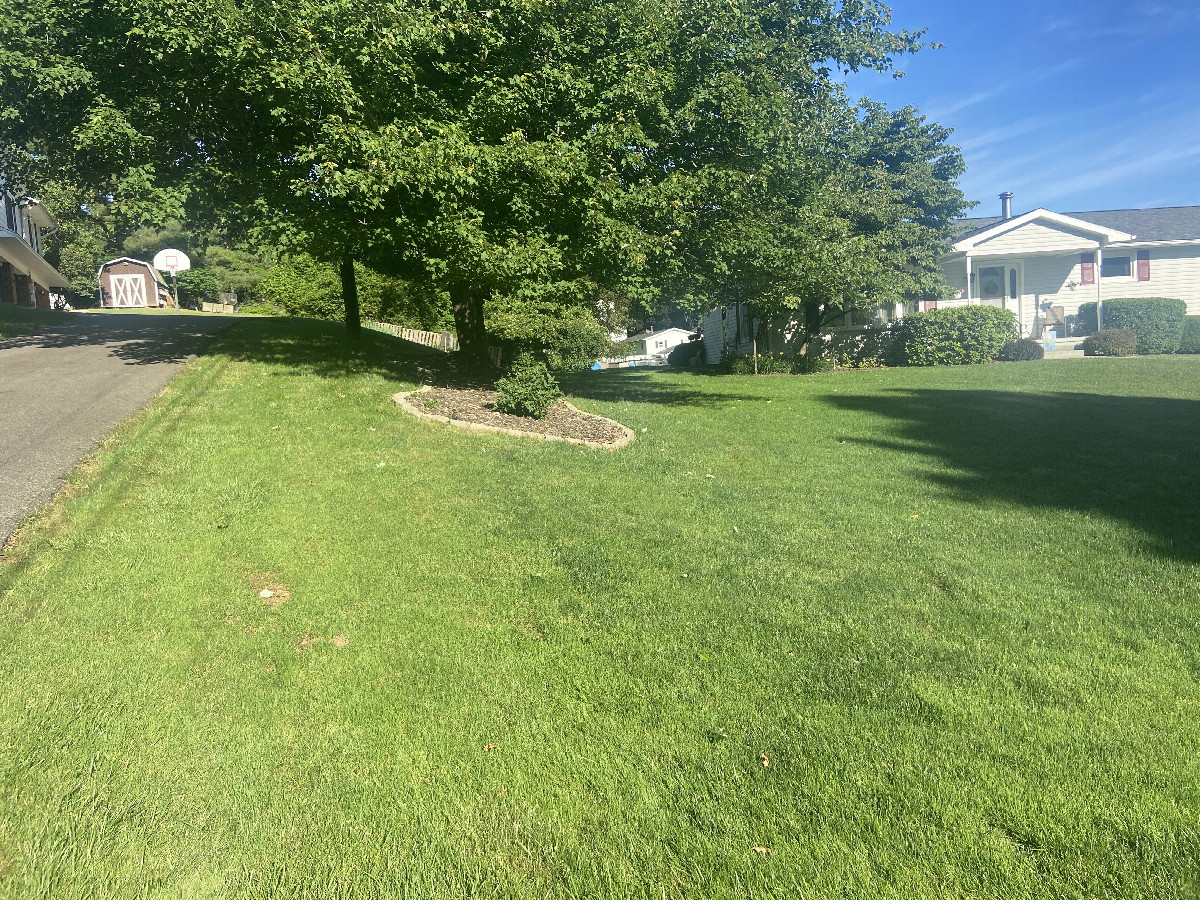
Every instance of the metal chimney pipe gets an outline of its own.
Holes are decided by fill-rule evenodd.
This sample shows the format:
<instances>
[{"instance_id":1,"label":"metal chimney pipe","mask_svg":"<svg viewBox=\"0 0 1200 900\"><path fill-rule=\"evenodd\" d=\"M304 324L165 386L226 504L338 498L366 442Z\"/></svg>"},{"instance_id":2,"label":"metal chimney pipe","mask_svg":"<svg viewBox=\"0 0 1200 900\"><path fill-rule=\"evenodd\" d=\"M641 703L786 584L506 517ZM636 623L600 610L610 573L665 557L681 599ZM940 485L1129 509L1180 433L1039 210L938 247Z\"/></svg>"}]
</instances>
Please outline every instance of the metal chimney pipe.
<instances>
[{"instance_id":1,"label":"metal chimney pipe","mask_svg":"<svg viewBox=\"0 0 1200 900\"><path fill-rule=\"evenodd\" d=\"M1002 203L1002 219L1006 221L1012 218L1011 205L1011 200L1013 196L1013 193L1007 191L1000 194L999 197Z\"/></svg>"}]
</instances>

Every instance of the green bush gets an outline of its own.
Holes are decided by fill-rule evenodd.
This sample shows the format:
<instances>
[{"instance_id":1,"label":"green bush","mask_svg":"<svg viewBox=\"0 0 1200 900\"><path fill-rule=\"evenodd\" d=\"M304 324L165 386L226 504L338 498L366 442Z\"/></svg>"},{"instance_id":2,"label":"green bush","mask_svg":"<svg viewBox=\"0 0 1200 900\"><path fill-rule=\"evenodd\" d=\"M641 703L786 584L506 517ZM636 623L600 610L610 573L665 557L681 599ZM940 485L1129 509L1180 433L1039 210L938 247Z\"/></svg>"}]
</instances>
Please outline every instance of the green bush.
<instances>
[{"instance_id":1,"label":"green bush","mask_svg":"<svg viewBox=\"0 0 1200 900\"><path fill-rule=\"evenodd\" d=\"M508 375L496 381L497 399L494 407L498 412L539 419L545 418L549 409L562 395L561 388L544 363L526 352L520 354L514 359Z\"/></svg>"},{"instance_id":2,"label":"green bush","mask_svg":"<svg viewBox=\"0 0 1200 900\"><path fill-rule=\"evenodd\" d=\"M778 353L760 353L757 358L757 375L793 374L796 357L792 354ZM719 374L740 375L748 375L755 374L756 365L754 356L750 354L732 355L722 355L718 368Z\"/></svg>"},{"instance_id":3,"label":"green bush","mask_svg":"<svg viewBox=\"0 0 1200 900\"><path fill-rule=\"evenodd\" d=\"M838 368L870 368L882 366L886 364L893 339L894 324L873 324L864 328L823 333L818 339L821 343L821 356L835 361Z\"/></svg>"},{"instance_id":4,"label":"green bush","mask_svg":"<svg viewBox=\"0 0 1200 900\"><path fill-rule=\"evenodd\" d=\"M1136 352L1138 341L1136 334L1132 330L1124 329L1105 329L1096 332L1084 340L1081 346L1086 356L1128 356Z\"/></svg>"},{"instance_id":5,"label":"green bush","mask_svg":"<svg viewBox=\"0 0 1200 900\"><path fill-rule=\"evenodd\" d=\"M287 315L341 321L345 316L338 269L306 255L297 255L282 259L272 267L254 291L255 301L277 308ZM357 263L355 267L361 319L378 320L407 327L439 331L453 329L453 322L447 298L413 289L403 281L383 275Z\"/></svg>"},{"instance_id":6,"label":"green bush","mask_svg":"<svg viewBox=\"0 0 1200 900\"><path fill-rule=\"evenodd\" d=\"M1093 301L1080 304L1071 329L1072 336L1086 336L1094 333L1098 330L1097 317L1097 303Z\"/></svg>"},{"instance_id":7,"label":"green bush","mask_svg":"<svg viewBox=\"0 0 1200 900\"><path fill-rule=\"evenodd\" d=\"M552 299L542 298L526 299L503 296L490 299L485 312L489 336L504 348L506 356L529 352L543 355L550 368L557 371L587 369L594 361L609 354L612 343L607 332L590 309L582 307L565 307Z\"/></svg>"},{"instance_id":8,"label":"green bush","mask_svg":"<svg viewBox=\"0 0 1200 900\"><path fill-rule=\"evenodd\" d=\"M1044 358L1044 348L1040 342L1026 338L1021 338L1006 343L1002 349L998 357L1000 361L1009 362L1040 360Z\"/></svg>"},{"instance_id":9,"label":"green bush","mask_svg":"<svg viewBox=\"0 0 1200 900\"><path fill-rule=\"evenodd\" d=\"M990 306L968 306L934 310L906 316L896 324L889 352L889 363L916 366L955 365L982 363L996 359L1004 345L1018 336L1013 312Z\"/></svg>"},{"instance_id":10,"label":"green bush","mask_svg":"<svg viewBox=\"0 0 1200 900\"><path fill-rule=\"evenodd\" d=\"M1179 348L1177 352L1181 353L1194 354L1200 353L1200 316L1187 316L1185 320Z\"/></svg>"},{"instance_id":11,"label":"green bush","mask_svg":"<svg viewBox=\"0 0 1200 900\"><path fill-rule=\"evenodd\" d=\"M673 347L667 355L668 364L676 366L693 366L703 361L703 341L689 341Z\"/></svg>"},{"instance_id":12,"label":"green bush","mask_svg":"<svg viewBox=\"0 0 1200 900\"><path fill-rule=\"evenodd\" d=\"M822 356L797 354L794 358L792 369L794 374L805 375L828 373L834 371L838 366L833 359ZM853 364L849 367L861 367Z\"/></svg>"},{"instance_id":13,"label":"green bush","mask_svg":"<svg viewBox=\"0 0 1200 900\"><path fill-rule=\"evenodd\" d=\"M1104 301L1103 319L1106 328L1115 330L1128 329L1137 336L1137 353L1142 354L1174 353L1179 349L1186 312L1186 305L1183 300L1167 298L1130 298Z\"/></svg>"}]
</instances>

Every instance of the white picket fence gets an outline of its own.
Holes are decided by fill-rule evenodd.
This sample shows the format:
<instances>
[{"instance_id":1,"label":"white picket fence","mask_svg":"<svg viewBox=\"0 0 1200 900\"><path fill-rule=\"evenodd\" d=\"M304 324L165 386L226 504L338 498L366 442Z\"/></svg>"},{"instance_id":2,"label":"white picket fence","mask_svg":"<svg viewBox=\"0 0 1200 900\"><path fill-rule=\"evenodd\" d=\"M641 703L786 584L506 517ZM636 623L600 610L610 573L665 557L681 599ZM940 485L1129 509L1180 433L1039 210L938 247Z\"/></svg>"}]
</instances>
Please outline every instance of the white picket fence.
<instances>
[{"instance_id":1,"label":"white picket fence","mask_svg":"<svg viewBox=\"0 0 1200 900\"><path fill-rule=\"evenodd\" d=\"M394 335L402 339L429 347L449 352L459 349L457 337L449 332L429 332L376 321L368 321L363 323L372 329Z\"/></svg>"}]
</instances>

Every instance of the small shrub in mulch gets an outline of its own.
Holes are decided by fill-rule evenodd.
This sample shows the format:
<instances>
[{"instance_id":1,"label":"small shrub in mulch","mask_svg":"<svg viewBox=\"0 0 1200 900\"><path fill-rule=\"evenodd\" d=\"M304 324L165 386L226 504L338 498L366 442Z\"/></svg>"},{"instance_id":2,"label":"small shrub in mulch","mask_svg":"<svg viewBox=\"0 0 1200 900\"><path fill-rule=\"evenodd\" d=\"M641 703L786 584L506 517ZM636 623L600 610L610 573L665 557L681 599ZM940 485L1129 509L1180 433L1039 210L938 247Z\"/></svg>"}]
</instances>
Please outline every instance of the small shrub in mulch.
<instances>
[{"instance_id":1,"label":"small shrub in mulch","mask_svg":"<svg viewBox=\"0 0 1200 900\"><path fill-rule=\"evenodd\" d=\"M522 353L515 359L507 376L497 380L495 408L498 412L544 420L549 409L562 395L561 388L544 363L527 353Z\"/></svg>"}]
</instances>

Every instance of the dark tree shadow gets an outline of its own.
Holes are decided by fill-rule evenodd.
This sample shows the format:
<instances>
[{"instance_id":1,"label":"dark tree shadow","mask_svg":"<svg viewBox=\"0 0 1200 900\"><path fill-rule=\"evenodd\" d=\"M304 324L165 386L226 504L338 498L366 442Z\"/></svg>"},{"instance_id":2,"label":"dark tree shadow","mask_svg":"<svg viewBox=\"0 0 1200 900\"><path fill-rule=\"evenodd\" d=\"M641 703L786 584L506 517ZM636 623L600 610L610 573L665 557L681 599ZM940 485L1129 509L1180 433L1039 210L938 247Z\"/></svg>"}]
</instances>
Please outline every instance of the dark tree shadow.
<instances>
[{"instance_id":1,"label":"dark tree shadow","mask_svg":"<svg viewBox=\"0 0 1200 900\"><path fill-rule=\"evenodd\" d=\"M678 379L667 380L636 369L611 369L570 374L559 376L559 380L566 392L572 396L604 402L631 402L675 406L693 406L714 407L731 405L740 400L757 400L762 398L755 395L732 392L718 388L717 384L694 372L684 372L689 381L693 379L698 387L691 387L680 384ZM673 374L680 374L681 370L668 370Z\"/></svg>"},{"instance_id":2,"label":"dark tree shadow","mask_svg":"<svg viewBox=\"0 0 1200 900\"><path fill-rule=\"evenodd\" d=\"M203 351L215 333L237 320L231 317L209 316L114 314L72 314L33 333L15 337L0 344L0 348L34 347L51 349L90 346L109 346L110 354L132 365L144 365L160 363L180 363Z\"/></svg>"},{"instance_id":3,"label":"dark tree shadow","mask_svg":"<svg viewBox=\"0 0 1200 900\"><path fill-rule=\"evenodd\" d=\"M927 479L968 499L993 499L1036 508L1057 508L1104 516L1129 523L1145 535L1150 550L1185 562L1200 562L1200 400L1143 397L1125 397L1078 393L1031 394L996 391L895 390L871 396L825 396L824 401L841 409L875 414L894 423L894 440L861 440L871 446L932 457L955 471L928 473Z\"/></svg>"}]
</instances>

